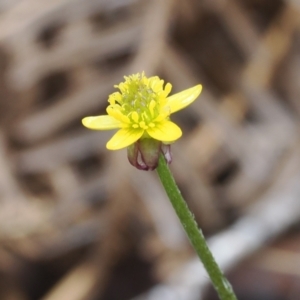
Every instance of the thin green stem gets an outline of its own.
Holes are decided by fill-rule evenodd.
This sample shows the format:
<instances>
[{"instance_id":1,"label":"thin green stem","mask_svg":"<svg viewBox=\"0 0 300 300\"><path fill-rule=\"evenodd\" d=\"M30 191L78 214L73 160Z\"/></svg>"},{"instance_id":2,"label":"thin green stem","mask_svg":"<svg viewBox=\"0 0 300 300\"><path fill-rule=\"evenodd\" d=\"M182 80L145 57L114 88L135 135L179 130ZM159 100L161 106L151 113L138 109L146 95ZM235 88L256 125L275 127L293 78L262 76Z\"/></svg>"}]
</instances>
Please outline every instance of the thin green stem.
<instances>
[{"instance_id":1,"label":"thin green stem","mask_svg":"<svg viewBox=\"0 0 300 300\"><path fill-rule=\"evenodd\" d=\"M157 171L163 186L179 218L190 241L198 255L204 266L221 300L237 300L234 292L230 284L219 267L207 245L206 241L202 232L199 228L194 218L180 192L165 160L162 154L160 156Z\"/></svg>"}]
</instances>

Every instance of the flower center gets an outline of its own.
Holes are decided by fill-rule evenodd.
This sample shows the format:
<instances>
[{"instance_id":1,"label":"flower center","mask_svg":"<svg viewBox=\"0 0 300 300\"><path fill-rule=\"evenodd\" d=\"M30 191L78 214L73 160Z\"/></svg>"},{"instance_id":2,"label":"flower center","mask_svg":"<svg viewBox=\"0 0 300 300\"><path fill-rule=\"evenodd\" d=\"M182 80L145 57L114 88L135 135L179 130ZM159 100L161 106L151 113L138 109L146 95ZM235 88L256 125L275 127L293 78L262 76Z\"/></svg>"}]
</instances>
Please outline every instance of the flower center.
<instances>
[{"instance_id":1,"label":"flower center","mask_svg":"<svg viewBox=\"0 0 300 300\"><path fill-rule=\"evenodd\" d=\"M171 90L171 85L168 84L163 88L164 81L155 76L155 77L146 78L143 73L141 74L136 74L125 78L125 81L114 87L119 88L120 92L116 92L110 95L109 100L110 104L107 109L108 114L122 122L124 127L141 128L145 130L150 127L152 128L156 126L156 122L160 121L169 117L170 113L166 106L167 100L167 96Z\"/></svg>"}]
</instances>

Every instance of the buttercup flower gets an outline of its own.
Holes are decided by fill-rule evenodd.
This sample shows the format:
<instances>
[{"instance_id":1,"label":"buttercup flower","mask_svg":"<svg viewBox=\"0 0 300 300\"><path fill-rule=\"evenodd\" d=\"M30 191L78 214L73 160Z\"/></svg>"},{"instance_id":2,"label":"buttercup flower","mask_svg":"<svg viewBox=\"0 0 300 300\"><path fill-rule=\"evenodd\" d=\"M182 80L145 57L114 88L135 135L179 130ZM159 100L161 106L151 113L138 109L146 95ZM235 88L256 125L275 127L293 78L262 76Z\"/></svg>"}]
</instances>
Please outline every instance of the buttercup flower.
<instances>
[{"instance_id":1,"label":"buttercup flower","mask_svg":"<svg viewBox=\"0 0 300 300\"><path fill-rule=\"evenodd\" d=\"M164 86L164 81L156 76L148 78L143 74L138 73L130 76L124 76L126 81L114 86L121 91L110 95L108 100L107 115L86 117L81 121L85 127L95 130L102 130L119 129L115 135L109 140L106 146L109 150L116 150L128 147L128 153L129 161L138 168L145 169L154 169L157 165L159 152L163 152L168 162L170 162L170 153L166 153L166 148L161 148L162 145L167 145L177 140L182 134L181 129L174 123L170 119L170 115L184 108L195 100L199 95L202 89L202 85L198 85L168 97L172 87L169 82ZM151 152L146 154L147 157L154 156L153 163L150 167L145 161L148 158L143 157L145 152Z\"/></svg>"}]
</instances>

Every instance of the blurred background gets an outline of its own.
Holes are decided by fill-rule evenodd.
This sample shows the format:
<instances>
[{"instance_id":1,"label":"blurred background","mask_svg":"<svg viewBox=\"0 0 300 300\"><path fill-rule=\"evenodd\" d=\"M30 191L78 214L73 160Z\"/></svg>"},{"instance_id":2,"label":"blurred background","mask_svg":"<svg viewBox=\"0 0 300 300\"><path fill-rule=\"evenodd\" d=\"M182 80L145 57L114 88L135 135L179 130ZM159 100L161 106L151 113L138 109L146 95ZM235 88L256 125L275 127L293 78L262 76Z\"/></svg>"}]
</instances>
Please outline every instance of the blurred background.
<instances>
[{"instance_id":1,"label":"blurred background","mask_svg":"<svg viewBox=\"0 0 300 300\"><path fill-rule=\"evenodd\" d=\"M108 95L114 91L113 85L122 81L124 75L145 71L148 76L157 75L172 83L174 93L202 82L204 91L196 102L172 118L183 128L184 136L172 146L173 156L172 170L183 194L203 230L218 261L229 277L240 300L300 300L300 142L299 138L300 90L300 2L296 0L115 0L0 0L0 273L0 300L213 300L217 298L202 267L191 248L155 173L135 170L127 161L126 151L106 151L105 144L113 132L90 131L82 127L80 120L85 116L105 113Z\"/></svg>"}]
</instances>

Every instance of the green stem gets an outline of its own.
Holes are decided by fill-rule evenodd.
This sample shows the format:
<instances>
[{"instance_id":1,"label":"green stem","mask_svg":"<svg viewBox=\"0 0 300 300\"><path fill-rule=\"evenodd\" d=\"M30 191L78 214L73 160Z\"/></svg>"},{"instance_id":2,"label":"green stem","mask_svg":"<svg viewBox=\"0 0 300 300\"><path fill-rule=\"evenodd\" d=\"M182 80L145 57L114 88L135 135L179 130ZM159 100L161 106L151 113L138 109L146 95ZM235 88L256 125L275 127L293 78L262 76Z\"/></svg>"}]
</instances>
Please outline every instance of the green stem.
<instances>
[{"instance_id":1,"label":"green stem","mask_svg":"<svg viewBox=\"0 0 300 300\"><path fill-rule=\"evenodd\" d=\"M160 156L157 171L163 186L183 226L190 241L198 255L204 266L221 300L237 300L234 292L230 284L219 267L207 245L206 241L202 232L199 228L194 218L180 192L165 160L162 154Z\"/></svg>"}]
</instances>

